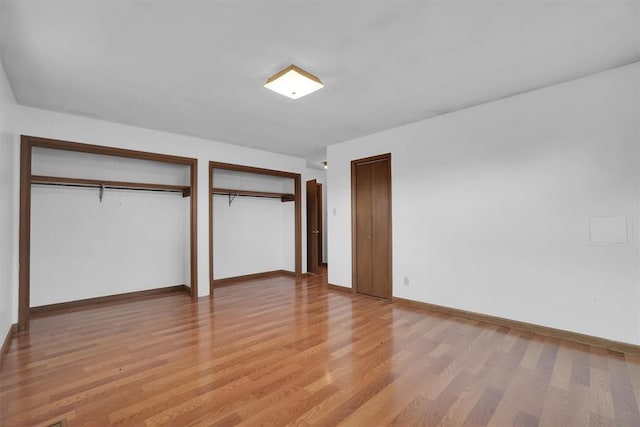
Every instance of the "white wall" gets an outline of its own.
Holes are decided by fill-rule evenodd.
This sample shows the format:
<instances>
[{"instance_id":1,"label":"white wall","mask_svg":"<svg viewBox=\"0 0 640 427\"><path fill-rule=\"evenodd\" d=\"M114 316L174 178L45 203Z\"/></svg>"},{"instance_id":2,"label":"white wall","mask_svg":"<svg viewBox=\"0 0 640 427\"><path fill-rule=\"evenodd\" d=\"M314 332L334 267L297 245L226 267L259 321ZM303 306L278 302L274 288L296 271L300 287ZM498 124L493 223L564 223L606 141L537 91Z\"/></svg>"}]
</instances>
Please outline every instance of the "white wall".
<instances>
[{"instance_id":1,"label":"white wall","mask_svg":"<svg viewBox=\"0 0 640 427\"><path fill-rule=\"evenodd\" d=\"M190 176L188 165L176 164L122 157L101 155L36 147L32 150L32 174L65 177L86 178L100 180L140 182L174 185L189 185Z\"/></svg>"},{"instance_id":2,"label":"white wall","mask_svg":"<svg viewBox=\"0 0 640 427\"><path fill-rule=\"evenodd\" d=\"M18 150L17 139L14 129L14 111L16 104L3 67L0 62L0 342L5 338L12 324L17 322L17 247L18 243L17 234L17 225L18 183L16 179L18 168Z\"/></svg>"},{"instance_id":3,"label":"white wall","mask_svg":"<svg viewBox=\"0 0 640 427\"><path fill-rule=\"evenodd\" d=\"M285 207L293 213L294 208L293 202L282 203L279 199L236 197L230 207L227 196L214 196L214 278L217 279L285 269L285 264L291 272L295 269L294 256L294 240L288 241L288 248L284 247L283 234L286 228L286 235L293 234L293 214L286 223L283 219ZM288 257L285 261L285 252Z\"/></svg>"},{"instance_id":4,"label":"white wall","mask_svg":"<svg viewBox=\"0 0 640 427\"><path fill-rule=\"evenodd\" d=\"M180 194L107 189L100 203L97 189L32 186L30 303L31 307L184 284L189 284L184 259L188 257L188 248L185 244L184 216L189 214L184 207L190 202Z\"/></svg>"},{"instance_id":5,"label":"white wall","mask_svg":"<svg viewBox=\"0 0 640 427\"><path fill-rule=\"evenodd\" d=\"M350 160L376 154L392 152L393 296L483 313L587 334L640 345L640 301L638 233L640 137L638 129L640 64L636 64L460 111L328 147L329 221L329 281L336 285L351 286ZM601 245L590 243L590 220L592 216L627 216L630 225L629 236L631 243L622 245ZM410 279L409 287L403 285L404 276Z\"/></svg>"},{"instance_id":6,"label":"white wall","mask_svg":"<svg viewBox=\"0 0 640 427\"><path fill-rule=\"evenodd\" d=\"M19 134L138 150L196 158L198 159L198 287L200 297L209 293L209 232L208 191L208 164L209 160L247 165L304 174L306 163L303 159L216 142L91 119L21 106L17 106L15 132ZM106 289L104 294L117 293L117 289ZM16 190L18 172L16 167L14 175ZM306 261L303 256L303 270L306 270ZM17 253L17 243L12 253ZM306 243L303 234L303 248Z\"/></svg>"},{"instance_id":7,"label":"white wall","mask_svg":"<svg viewBox=\"0 0 640 427\"><path fill-rule=\"evenodd\" d=\"M228 195L214 195L214 234L214 278L219 279L278 270L295 271L294 202L283 202L278 198L260 198L239 196L232 199L231 203ZM294 193L294 179L252 173L214 169L213 187L218 188L286 193Z\"/></svg>"},{"instance_id":8,"label":"white wall","mask_svg":"<svg viewBox=\"0 0 640 427\"><path fill-rule=\"evenodd\" d=\"M281 269L288 271L295 271L295 206L294 202L285 202L280 204L280 213L281 223L280 228L282 263ZM305 229L306 219L304 213L306 210L306 199L302 199L302 219L301 231L303 242L306 242L306 236ZM302 272L306 272L306 243L303 243L301 250L302 261L304 266Z\"/></svg>"}]
</instances>

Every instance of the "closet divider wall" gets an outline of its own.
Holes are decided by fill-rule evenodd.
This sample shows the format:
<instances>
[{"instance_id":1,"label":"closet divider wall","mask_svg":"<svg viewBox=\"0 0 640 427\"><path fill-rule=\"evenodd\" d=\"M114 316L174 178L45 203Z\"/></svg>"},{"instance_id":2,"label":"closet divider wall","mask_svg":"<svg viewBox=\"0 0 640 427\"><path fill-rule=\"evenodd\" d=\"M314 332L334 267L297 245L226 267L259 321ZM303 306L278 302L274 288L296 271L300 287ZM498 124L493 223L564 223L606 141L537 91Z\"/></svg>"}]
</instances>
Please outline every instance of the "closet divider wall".
<instances>
[{"instance_id":1,"label":"closet divider wall","mask_svg":"<svg viewBox=\"0 0 640 427\"><path fill-rule=\"evenodd\" d=\"M113 298L134 293L154 293L188 287L192 296L197 297L196 195L197 159L23 136L21 150L19 317L19 330L28 330L30 312L100 298Z\"/></svg>"}]
</instances>

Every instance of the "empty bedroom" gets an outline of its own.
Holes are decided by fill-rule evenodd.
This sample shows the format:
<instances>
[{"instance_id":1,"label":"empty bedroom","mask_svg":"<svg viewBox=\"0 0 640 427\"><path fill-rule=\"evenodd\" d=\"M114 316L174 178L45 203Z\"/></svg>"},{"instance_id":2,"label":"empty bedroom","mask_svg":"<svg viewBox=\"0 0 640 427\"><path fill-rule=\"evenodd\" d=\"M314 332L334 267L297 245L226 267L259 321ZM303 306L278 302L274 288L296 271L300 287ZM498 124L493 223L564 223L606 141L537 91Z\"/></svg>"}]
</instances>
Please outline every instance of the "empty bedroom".
<instances>
[{"instance_id":1,"label":"empty bedroom","mask_svg":"<svg viewBox=\"0 0 640 427\"><path fill-rule=\"evenodd\" d=\"M122 0L0 0L0 426L38 427L109 426L640 426L640 0L334 0L330 1Z\"/></svg>"}]
</instances>

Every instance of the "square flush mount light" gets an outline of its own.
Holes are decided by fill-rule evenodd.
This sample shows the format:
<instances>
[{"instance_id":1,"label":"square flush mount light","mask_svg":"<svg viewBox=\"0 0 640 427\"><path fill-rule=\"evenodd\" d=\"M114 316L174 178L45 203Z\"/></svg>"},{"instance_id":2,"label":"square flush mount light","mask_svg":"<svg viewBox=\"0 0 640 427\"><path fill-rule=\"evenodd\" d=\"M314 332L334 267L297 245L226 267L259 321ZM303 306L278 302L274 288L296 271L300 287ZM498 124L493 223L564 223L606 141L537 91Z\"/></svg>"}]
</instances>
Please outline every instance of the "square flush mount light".
<instances>
[{"instance_id":1,"label":"square flush mount light","mask_svg":"<svg viewBox=\"0 0 640 427\"><path fill-rule=\"evenodd\" d=\"M268 79L264 86L266 88L292 99L297 99L316 91L324 87L320 79L294 65L290 66L280 71Z\"/></svg>"}]
</instances>

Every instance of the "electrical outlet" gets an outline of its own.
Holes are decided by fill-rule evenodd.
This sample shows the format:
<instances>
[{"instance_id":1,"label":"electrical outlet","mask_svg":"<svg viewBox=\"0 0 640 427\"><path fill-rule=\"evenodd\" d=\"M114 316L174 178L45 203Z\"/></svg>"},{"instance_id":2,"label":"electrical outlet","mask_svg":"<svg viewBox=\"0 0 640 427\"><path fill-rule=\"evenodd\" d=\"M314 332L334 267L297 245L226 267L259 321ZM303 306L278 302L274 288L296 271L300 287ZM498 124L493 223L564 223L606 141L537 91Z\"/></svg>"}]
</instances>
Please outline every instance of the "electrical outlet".
<instances>
[{"instance_id":1,"label":"electrical outlet","mask_svg":"<svg viewBox=\"0 0 640 427\"><path fill-rule=\"evenodd\" d=\"M410 277L406 276L405 275L403 283L405 287L406 286L409 286L410 284L409 278Z\"/></svg>"}]
</instances>

